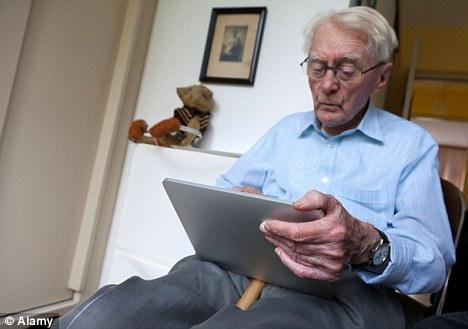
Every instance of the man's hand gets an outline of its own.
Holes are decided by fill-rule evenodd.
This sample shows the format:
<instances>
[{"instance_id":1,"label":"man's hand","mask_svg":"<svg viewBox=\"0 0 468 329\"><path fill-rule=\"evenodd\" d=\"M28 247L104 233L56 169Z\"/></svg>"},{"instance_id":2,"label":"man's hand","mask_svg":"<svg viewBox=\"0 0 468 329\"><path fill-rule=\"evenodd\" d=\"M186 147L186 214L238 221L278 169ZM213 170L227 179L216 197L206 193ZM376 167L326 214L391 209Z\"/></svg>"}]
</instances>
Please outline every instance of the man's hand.
<instances>
[{"instance_id":1,"label":"man's hand","mask_svg":"<svg viewBox=\"0 0 468 329\"><path fill-rule=\"evenodd\" d=\"M254 194L261 195L261 192L254 188L255 187L247 186L236 186L231 189L231 190L237 192L243 192L250 193Z\"/></svg>"},{"instance_id":2,"label":"man's hand","mask_svg":"<svg viewBox=\"0 0 468 329\"><path fill-rule=\"evenodd\" d=\"M341 204L333 196L324 194L312 189L302 198L293 204L294 208L300 211L308 211L321 208L325 214L323 218L313 221L301 223L291 223L282 221L278 219L269 219L262 223L260 227L267 240L277 247L275 251L285 266L299 277L313 279L329 281L336 281L340 279L343 271L347 264L360 264L368 261L371 249L380 238L378 231L370 224L362 222L351 216Z\"/></svg>"}]
</instances>

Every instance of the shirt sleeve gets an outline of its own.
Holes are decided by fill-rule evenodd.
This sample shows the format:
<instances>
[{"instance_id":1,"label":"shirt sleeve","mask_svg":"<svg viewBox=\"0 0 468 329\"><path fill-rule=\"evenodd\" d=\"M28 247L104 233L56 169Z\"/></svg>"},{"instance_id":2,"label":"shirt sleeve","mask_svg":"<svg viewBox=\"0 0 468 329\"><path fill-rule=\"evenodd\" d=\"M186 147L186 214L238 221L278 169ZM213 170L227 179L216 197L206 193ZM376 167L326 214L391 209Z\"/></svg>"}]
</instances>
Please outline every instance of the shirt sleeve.
<instances>
[{"instance_id":1,"label":"shirt sleeve","mask_svg":"<svg viewBox=\"0 0 468 329\"><path fill-rule=\"evenodd\" d=\"M249 186L254 188L263 193L263 185L273 162L272 156L276 139L278 123L270 129L267 133L244 154L242 155L226 173L219 176L216 182L216 186L226 189L230 189L235 186Z\"/></svg>"},{"instance_id":2,"label":"shirt sleeve","mask_svg":"<svg viewBox=\"0 0 468 329\"><path fill-rule=\"evenodd\" d=\"M361 270L357 271L359 276L368 284L383 284L393 287L403 293L430 293L438 291L443 285L448 268L455 262L455 255L452 237L443 198L438 170L438 146L428 137L412 149L413 158L402 172L397 190L395 212L393 216L387 223L387 227L381 228L387 236L391 245L390 263L382 274L378 275Z\"/></svg>"}]
</instances>

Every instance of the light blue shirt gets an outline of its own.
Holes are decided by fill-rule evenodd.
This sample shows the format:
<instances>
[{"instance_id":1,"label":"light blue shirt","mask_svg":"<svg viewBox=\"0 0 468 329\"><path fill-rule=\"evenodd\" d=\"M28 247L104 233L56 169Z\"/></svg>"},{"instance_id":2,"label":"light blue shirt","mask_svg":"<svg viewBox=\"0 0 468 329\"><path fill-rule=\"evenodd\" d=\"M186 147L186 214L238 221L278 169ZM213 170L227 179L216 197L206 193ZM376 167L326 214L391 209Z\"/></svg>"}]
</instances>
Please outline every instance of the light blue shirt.
<instances>
[{"instance_id":1,"label":"light blue shirt","mask_svg":"<svg viewBox=\"0 0 468 329\"><path fill-rule=\"evenodd\" d=\"M435 292L442 287L448 267L454 263L455 256L451 233L443 200L438 169L438 147L430 135L423 129L410 122L371 105L358 126L335 136L328 135L320 129L320 124L313 112L296 113L283 118L264 135L255 145L238 160L228 172L217 179L218 186L228 189L234 186L252 186L268 196L290 201L295 201L312 189L335 196L354 218L370 223L386 234L391 244L391 261L382 274L375 274L362 270L356 270L362 280L370 284L384 284L405 293Z\"/></svg>"}]
</instances>

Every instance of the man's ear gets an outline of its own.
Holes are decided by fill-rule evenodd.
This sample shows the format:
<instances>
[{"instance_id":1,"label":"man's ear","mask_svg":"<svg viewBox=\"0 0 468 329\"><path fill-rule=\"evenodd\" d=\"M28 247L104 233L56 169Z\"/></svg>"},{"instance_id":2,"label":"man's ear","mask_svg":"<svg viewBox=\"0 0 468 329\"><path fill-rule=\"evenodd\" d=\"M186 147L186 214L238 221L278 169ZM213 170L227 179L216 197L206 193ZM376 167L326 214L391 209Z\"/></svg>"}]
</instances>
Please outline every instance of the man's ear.
<instances>
[{"instance_id":1,"label":"man's ear","mask_svg":"<svg viewBox=\"0 0 468 329\"><path fill-rule=\"evenodd\" d=\"M374 92L378 92L384 89L384 88L387 84L389 81L391 74L393 64L391 63L387 63L382 66L382 67L379 73L378 79L379 79L374 90Z\"/></svg>"}]
</instances>

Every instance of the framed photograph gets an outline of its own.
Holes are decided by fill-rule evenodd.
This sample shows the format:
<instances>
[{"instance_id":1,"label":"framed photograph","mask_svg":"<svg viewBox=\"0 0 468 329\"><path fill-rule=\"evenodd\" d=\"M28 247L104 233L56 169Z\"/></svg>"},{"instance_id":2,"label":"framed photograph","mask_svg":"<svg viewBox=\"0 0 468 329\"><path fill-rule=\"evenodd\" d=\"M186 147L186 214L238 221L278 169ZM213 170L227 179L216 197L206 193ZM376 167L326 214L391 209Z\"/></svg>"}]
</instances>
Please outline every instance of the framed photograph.
<instances>
[{"instance_id":1,"label":"framed photograph","mask_svg":"<svg viewBox=\"0 0 468 329\"><path fill-rule=\"evenodd\" d=\"M247 8L213 8L208 33L200 76L199 80L203 82L210 82L240 84L253 85L254 81L262 37L267 11L266 7L249 7Z\"/></svg>"}]
</instances>

